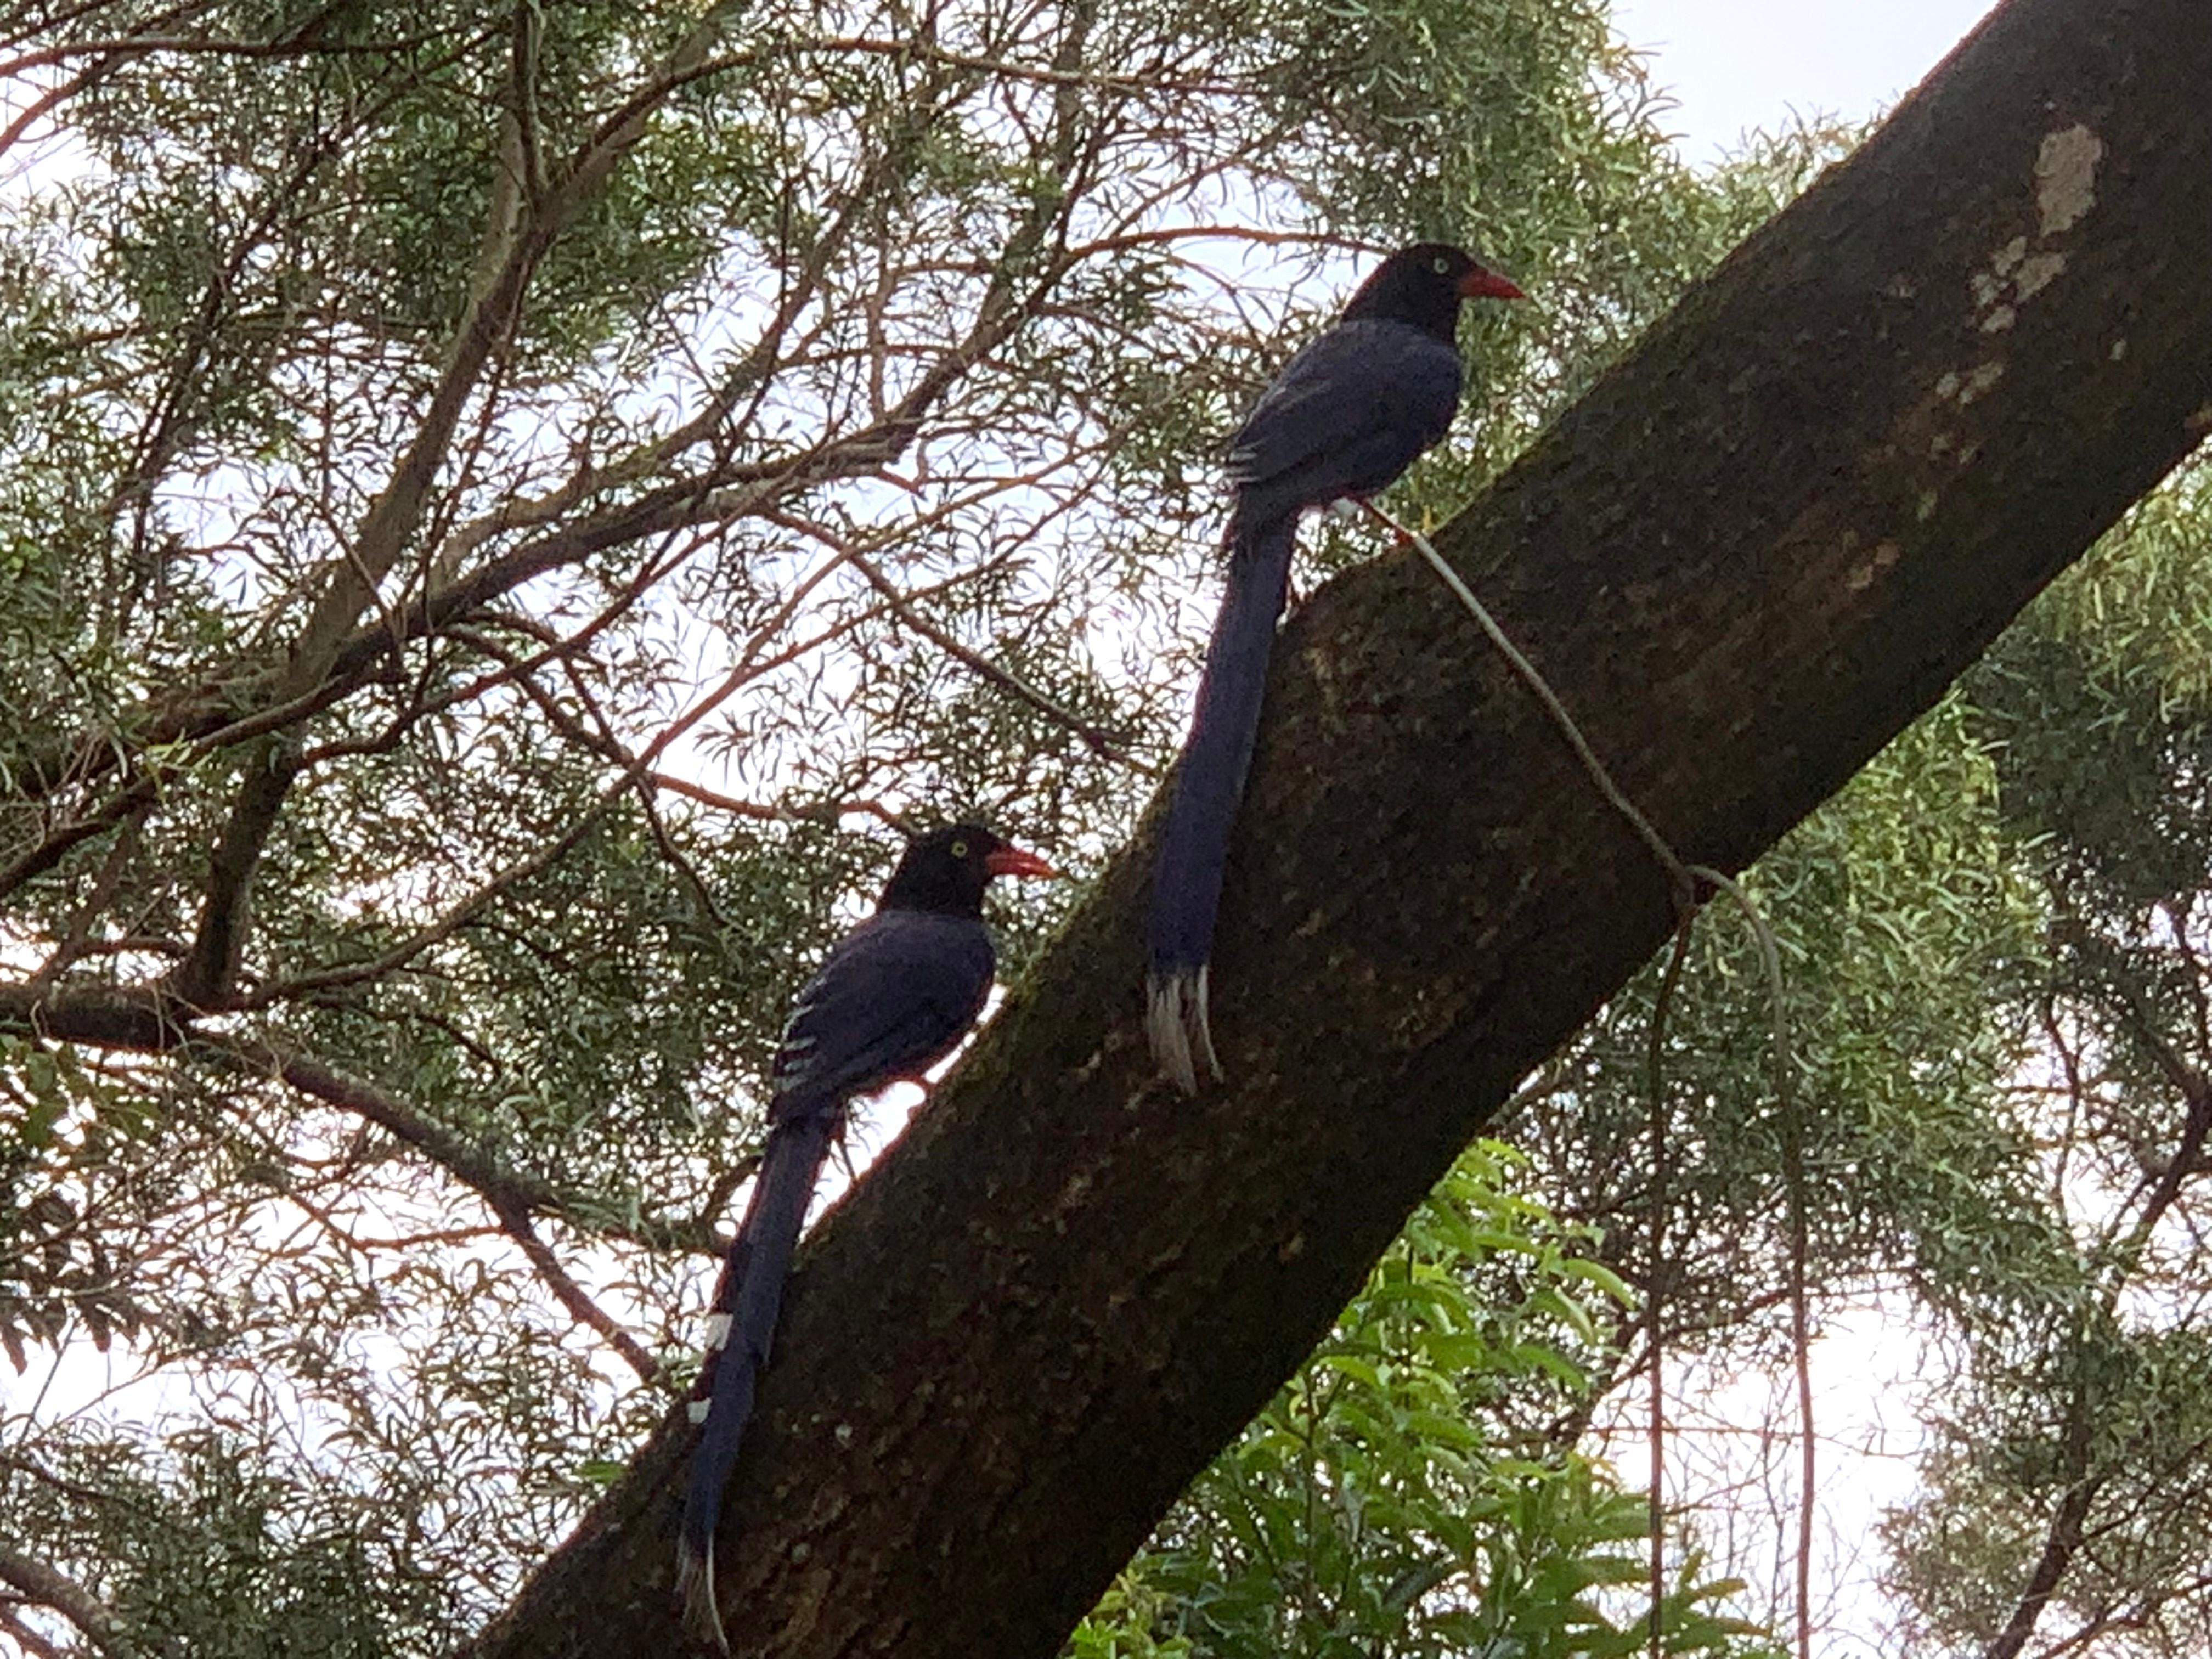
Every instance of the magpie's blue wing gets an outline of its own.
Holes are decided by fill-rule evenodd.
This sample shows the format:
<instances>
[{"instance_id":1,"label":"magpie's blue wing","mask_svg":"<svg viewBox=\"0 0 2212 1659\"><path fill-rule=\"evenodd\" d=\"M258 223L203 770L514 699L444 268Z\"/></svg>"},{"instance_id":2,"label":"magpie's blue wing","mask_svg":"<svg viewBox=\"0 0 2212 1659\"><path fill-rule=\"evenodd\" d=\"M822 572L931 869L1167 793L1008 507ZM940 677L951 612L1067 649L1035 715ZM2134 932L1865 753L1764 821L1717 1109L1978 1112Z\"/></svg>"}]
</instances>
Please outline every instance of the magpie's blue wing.
<instances>
[{"instance_id":1,"label":"magpie's blue wing","mask_svg":"<svg viewBox=\"0 0 2212 1659\"><path fill-rule=\"evenodd\" d=\"M1462 384L1461 360L1452 345L1419 328L1384 319L1357 319L1327 328L1298 352L1269 386L1230 444L1226 461L1228 476L1244 493L1247 508L1266 517L1382 489L1445 433L1455 411Z\"/></svg>"},{"instance_id":2,"label":"magpie's blue wing","mask_svg":"<svg viewBox=\"0 0 2212 1659\"><path fill-rule=\"evenodd\" d=\"M988 932L980 920L925 912L890 909L872 916L840 940L800 995L787 1022L773 1070L774 1120L834 1104L927 1070L955 1048L982 1009L995 965Z\"/></svg>"}]
</instances>

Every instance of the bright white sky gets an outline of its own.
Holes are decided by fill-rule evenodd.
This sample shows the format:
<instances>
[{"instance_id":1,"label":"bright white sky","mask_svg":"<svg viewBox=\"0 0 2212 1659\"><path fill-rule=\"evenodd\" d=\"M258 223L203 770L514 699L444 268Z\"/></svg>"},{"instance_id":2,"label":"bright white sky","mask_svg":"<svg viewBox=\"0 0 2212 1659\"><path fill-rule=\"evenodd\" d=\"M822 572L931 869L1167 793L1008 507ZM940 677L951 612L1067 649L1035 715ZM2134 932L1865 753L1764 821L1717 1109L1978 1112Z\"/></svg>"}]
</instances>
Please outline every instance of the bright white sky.
<instances>
[{"instance_id":1,"label":"bright white sky","mask_svg":"<svg viewBox=\"0 0 2212 1659\"><path fill-rule=\"evenodd\" d=\"M1686 161L1708 163L1753 128L1778 129L1794 112L1862 118L1887 107L1919 81L1989 9L1993 0L1613 0L1615 33L1651 54L1655 83L1670 92L1680 106L1666 118Z\"/></svg>"}]
</instances>

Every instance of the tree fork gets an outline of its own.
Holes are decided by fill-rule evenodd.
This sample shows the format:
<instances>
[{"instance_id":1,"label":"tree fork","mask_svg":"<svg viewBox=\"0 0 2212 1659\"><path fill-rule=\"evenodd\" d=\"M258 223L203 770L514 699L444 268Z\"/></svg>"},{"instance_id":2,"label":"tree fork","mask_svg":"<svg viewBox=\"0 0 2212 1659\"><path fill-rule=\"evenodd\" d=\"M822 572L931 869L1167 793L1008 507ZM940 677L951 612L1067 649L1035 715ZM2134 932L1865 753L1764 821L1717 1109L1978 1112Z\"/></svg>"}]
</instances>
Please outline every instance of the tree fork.
<instances>
[{"instance_id":1,"label":"tree fork","mask_svg":"<svg viewBox=\"0 0 2212 1659\"><path fill-rule=\"evenodd\" d=\"M1231 1080L1189 1103L1154 1078L1142 1037L1140 908L1150 836L1125 851L939 1098L823 1224L804 1255L723 1529L724 1619L743 1654L1047 1659L1190 1479L1292 1372L1421 1197L1516 1083L1640 965L1671 926L1665 879L1431 573L1395 552L1327 586L1287 628L1234 852L1215 958L1214 1024ZM1685 858L1733 871L1761 853L1929 703L2030 599L2212 428L2212 40L2196 0L2010 0L1968 39L1864 148L1734 254L1437 540L1557 690L1615 776ZM685 1431L672 1415L621 1482L471 1651L481 1659L682 1651L667 1599Z\"/></svg>"}]
</instances>

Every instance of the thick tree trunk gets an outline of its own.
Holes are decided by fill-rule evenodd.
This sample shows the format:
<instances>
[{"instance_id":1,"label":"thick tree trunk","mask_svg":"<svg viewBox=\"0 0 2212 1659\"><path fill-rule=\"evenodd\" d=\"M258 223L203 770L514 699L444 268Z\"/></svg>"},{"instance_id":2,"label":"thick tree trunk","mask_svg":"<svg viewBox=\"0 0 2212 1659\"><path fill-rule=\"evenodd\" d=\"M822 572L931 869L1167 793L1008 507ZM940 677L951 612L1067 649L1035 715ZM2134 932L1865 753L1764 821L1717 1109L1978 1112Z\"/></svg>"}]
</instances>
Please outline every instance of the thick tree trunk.
<instances>
[{"instance_id":1,"label":"thick tree trunk","mask_svg":"<svg viewBox=\"0 0 2212 1659\"><path fill-rule=\"evenodd\" d=\"M1194 1103L1154 1079L1139 1030L1144 843L1121 857L939 1099L821 1227L805 1255L723 1534L724 1613L741 1653L1046 1659L1187 1482L1293 1370L1433 1182L1516 1083L1644 961L1671 926L1664 881L1434 577L1395 553L1328 586L1286 629L1232 866L1215 967L1214 1024L1231 1080ZM2012 0L1863 149L1726 263L1442 538L1650 817L1688 859L1735 869L1766 848L1937 696L2019 608L2192 447L2212 422L2212 40L2199 0ZM667 1603L684 1430L673 1422L476 1650L485 1658L680 1651Z\"/></svg>"}]
</instances>

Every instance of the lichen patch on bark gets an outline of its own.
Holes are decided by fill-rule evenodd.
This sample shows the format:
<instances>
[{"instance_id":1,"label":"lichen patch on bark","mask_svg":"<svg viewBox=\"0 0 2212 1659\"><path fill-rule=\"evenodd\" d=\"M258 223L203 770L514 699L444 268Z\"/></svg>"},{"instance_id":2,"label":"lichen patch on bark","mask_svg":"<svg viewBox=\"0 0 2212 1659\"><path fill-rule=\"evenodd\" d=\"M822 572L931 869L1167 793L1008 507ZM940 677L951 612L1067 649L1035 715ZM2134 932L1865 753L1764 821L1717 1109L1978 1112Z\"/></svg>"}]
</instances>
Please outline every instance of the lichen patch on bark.
<instances>
[{"instance_id":1,"label":"lichen patch on bark","mask_svg":"<svg viewBox=\"0 0 2212 1659\"><path fill-rule=\"evenodd\" d=\"M2048 134L2042 142L2034 171L2041 235L2046 239L2069 230L2094 206L2096 170L2106 149L2102 140L2085 125L2078 124Z\"/></svg>"}]
</instances>

